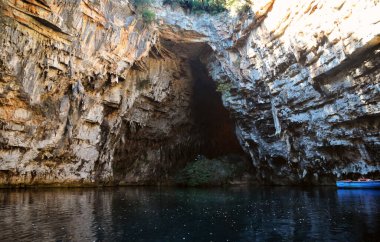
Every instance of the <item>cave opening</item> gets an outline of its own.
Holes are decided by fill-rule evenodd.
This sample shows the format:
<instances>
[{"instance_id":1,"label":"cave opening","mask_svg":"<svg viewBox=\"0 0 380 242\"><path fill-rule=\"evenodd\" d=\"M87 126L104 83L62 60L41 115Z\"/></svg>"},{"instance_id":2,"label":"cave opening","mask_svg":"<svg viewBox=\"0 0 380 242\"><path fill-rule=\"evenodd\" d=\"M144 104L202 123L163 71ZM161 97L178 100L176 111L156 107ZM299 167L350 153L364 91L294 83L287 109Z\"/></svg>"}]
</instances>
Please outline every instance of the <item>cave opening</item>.
<instances>
[{"instance_id":1,"label":"cave opening","mask_svg":"<svg viewBox=\"0 0 380 242\"><path fill-rule=\"evenodd\" d=\"M200 153L208 158L216 158L222 156L234 154L235 155L241 155L244 153L235 134L235 125L229 114L228 110L224 107L222 102L221 93L216 91L216 84L209 75L204 63L201 62L200 58L194 58L189 61L193 79L193 86L192 111L196 129L201 136L202 144L199 151Z\"/></svg>"},{"instance_id":2,"label":"cave opening","mask_svg":"<svg viewBox=\"0 0 380 242\"><path fill-rule=\"evenodd\" d=\"M209 74L207 67L208 58L212 56L213 52L212 48L206 42L188 42L174 41L167 39L162 39L161 42L164 47L185 62L191 76L192 86L191 111L191 116L194 123L193 134L198 134L200 143L197 153L211 159L229 155L236 156L245 157L245 153L241 147L235 132L235 124L228 111L223 104L221 94L217 90L217 86L215 82Z\"/></svg>"},{"instance_id":3,"label":"cave opening","mask_svg":"<svg viewBox=\"0 0 380 242\"><path fill-rule=\"evenodd\" d=\"M160 184L171 183L177 174L198 161L204 161L214 169L217 163L234 171L238 174L251 171L251 162L241 147L235 132L235 124L228 111L223 105L221 94L216 89L216 82L209 76L207 65L208 56L212 56L212 49L204 42L185 42L161 39L161 45L157 47L157 53L152 53L146 61L147 70L133 70L132 77L136 77L136 84L141 80L157 78L158 82L151 81L145 89L139 90L143 93L137 98L122 124L120 137L116 137L118 141L115 151L113 163L113 171L116 181L128 184ZM153 98L155 94L165 93L166 97L159 101ZM137 122L144 119L142 126ZM198 159L202 156L206 159Z\"/></svg>"}]
</instances>

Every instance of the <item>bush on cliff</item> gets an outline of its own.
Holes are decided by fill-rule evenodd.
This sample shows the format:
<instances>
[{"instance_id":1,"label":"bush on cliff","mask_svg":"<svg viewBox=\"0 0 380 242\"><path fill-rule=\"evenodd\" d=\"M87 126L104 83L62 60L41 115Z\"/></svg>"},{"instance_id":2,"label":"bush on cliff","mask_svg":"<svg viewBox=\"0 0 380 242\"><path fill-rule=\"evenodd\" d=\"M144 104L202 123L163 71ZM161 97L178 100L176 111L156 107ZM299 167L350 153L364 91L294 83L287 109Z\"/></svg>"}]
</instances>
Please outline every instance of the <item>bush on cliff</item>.
<instances>
[{"instance_id":1,"label":"bush on cliff","mask_svg":"<svg viewBox=\"0 0 380 242\"><path fill-rule=\"evenodd\" d=\"M217 14L225 11L228 9L237 8L238 12L242 12L246 11L249 7L250 1L248 0L164 0L163 3L164 5L179 6L188 11L192 13L201 13L206 12L212 14Z\"/></svg>"},{"instance_id":2,"label":"bush on cliff","mask_svg":"<svg viewBox=\"0 0 380 242\"><path fill-rule=\"evenodd\" d=\"M182 7L184 9L188 10L193 13L199 13L206 12L212 14L216 14L221 12L226 11L227 0L164 0L163 4L166 5L178 5Z\"/></svg>"},{"instance_id":3,"label":"bush on cliff","mask_svg":"<svg viewBox=\"0 0 380 242\"><path fill-rule=\"evenodd\" d=\"M155 13L148 7L152 4L152 0L134 0L133 3L135 5L137 12L137 13L141 14L141 16L143 20L144 23L149 25L149 24L153 23L156 17Z\"/></svg>"},{"instance_id":4,"label":"bush on cliff","mask_svg":"<svg viewBox=\"0 0 380 242\"><path fill-rule=\"evenodd\" d=\"M155 19L155 13L152 11L148 9L144 9L142 12L142 16L144 23L149 24L151 24Z\"/></svg>"}]
</instances>

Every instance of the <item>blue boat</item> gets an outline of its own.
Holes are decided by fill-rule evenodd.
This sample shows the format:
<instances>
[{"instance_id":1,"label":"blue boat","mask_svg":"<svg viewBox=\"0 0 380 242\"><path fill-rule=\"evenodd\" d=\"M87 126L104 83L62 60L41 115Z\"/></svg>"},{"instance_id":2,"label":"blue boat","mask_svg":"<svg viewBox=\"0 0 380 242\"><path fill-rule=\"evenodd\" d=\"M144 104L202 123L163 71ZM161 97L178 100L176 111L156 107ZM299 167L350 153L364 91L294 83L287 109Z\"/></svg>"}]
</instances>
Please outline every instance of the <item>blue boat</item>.
<instances>
[{"instance_id":1,"label":"blue boat","mask_svg":"<svg viewBox=\"0 0 380 242\"><path fill-rule=\"evenodd\" d=\"M336 182L336 186L339 188L355 188L374 189L380 189L380 180L362 179L357 180L359 181L346 180L338 181Z\"/></svg>"}]
</instances>

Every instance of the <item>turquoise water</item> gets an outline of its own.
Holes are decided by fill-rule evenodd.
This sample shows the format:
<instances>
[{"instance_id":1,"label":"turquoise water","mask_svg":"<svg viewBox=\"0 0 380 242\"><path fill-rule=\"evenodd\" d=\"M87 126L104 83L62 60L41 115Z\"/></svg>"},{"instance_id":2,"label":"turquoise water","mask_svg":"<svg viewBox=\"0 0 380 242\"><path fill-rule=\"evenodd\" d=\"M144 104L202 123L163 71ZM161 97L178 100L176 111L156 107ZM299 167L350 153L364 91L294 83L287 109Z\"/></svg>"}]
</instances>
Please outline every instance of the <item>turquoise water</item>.
<instances>
[{"instance_id":1,"label":"turquoise water","mask_svg":"<svg viewBox=\"0 0 380 242\"><path fill-rule=\"evenodd\" d=\"M192 189L141 187L121 187L123 188L59 189L0 190L0 241L322 241L380 241L380 190L337 190L333 187L306 189L287 187L244 188L240 187L222 189Z\"/></svg>"}]
</instances>

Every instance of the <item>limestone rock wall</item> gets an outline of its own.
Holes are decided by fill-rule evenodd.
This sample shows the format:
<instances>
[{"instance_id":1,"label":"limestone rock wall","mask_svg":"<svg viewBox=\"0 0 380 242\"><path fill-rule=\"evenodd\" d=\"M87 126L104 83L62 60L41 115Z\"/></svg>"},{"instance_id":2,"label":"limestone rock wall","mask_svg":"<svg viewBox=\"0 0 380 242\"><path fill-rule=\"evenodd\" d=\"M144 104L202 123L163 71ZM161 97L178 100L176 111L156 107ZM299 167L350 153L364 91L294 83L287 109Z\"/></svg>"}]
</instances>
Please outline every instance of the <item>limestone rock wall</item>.
<instances>
[{"instance_id":1,"label":"limestone rock wall","mask_svg":"<svg viewBox=\"0 0 380 242\"><path fill-rule=\"evenodd\" d=\"M334 1L289 1L265 0L253 1L248 12L235 15L230 13L212 18L202 17L181 18L177 13L163 13L163 18L174 28L201 33L214 50L214 56L207 59L209 70L215 81L224 87L223 101L237 121L237 131L244 149L250 154L259 181L279 184L316 183L314 184L333 183L337 177L378 176L380 169L379 157L380 149L380 83L379 79L380 49L380 18L378 13L380 9L379 1L352 1L348 0Z\"/></svg>"},{"instance_id":2,"label":"limestone rock wall","mask_svg":"<svg viewBox=\"0 0 380 242\"><path fill-rule=\"evenodd\" d=\"M347 1L265 1L272 4L265 17L240 29L232 47L233 51L228 51L230 64L223 72L233 85L230 96L226 98L226 104L233 110L239 122L239 131L244 148L251 154L252 160L258 171L257 178L279 184L304 182L311 183L332 183L336 177L372 174L379 175L380 167L380 45L380 17L377 13L380 9L379 1ZM254 16L262 9L257 10L253 9Z\"/></svg>"},{"instance_id":3,"label":"limestone rock wall","mask_svg":"<svg viewBox=\"0 0 380 242\"><path fill-rule=\"evenodd\" d=\"M332 183L338 176L379 175L380 127L380 85L379 80L380 6L377 0L310 0L304 1L256 0L251 2L248 12L228 12L213 16L189 14L177 7L163 6L160 0L152 6L158 22L148 27L138 18L129 2L125 0L78 0L74 1L54 0L0 0L0 184L72 184L157 183L198 151L202 141L194 126L191 114L192 78L188 60L201 53L207 44L210 50L202 59L214 81L223 91L223 102L236 122L236 132L243 148L252 160L258 181L280 184L299 183Z\"/></svg>"},{"instance_id":4,"label":"limestone rock wall","mask_svg":"<svg viewBox=\"0 0 380 242\"><path fill-rule=\"evenodd\" d=\"M63 185L112 184L121 182L134 183L145 183L164 180L175 160L179 163L187 155L192 155L191 145L196 142L196 133L191 133L190 100L192 89L191 74L187 70L186 63L164 49L160 49L155 28L144 25L127 1L33 1L11 1L1 1L0 44L0 185L51 184Z\"/></svg>"}]
</instances>

